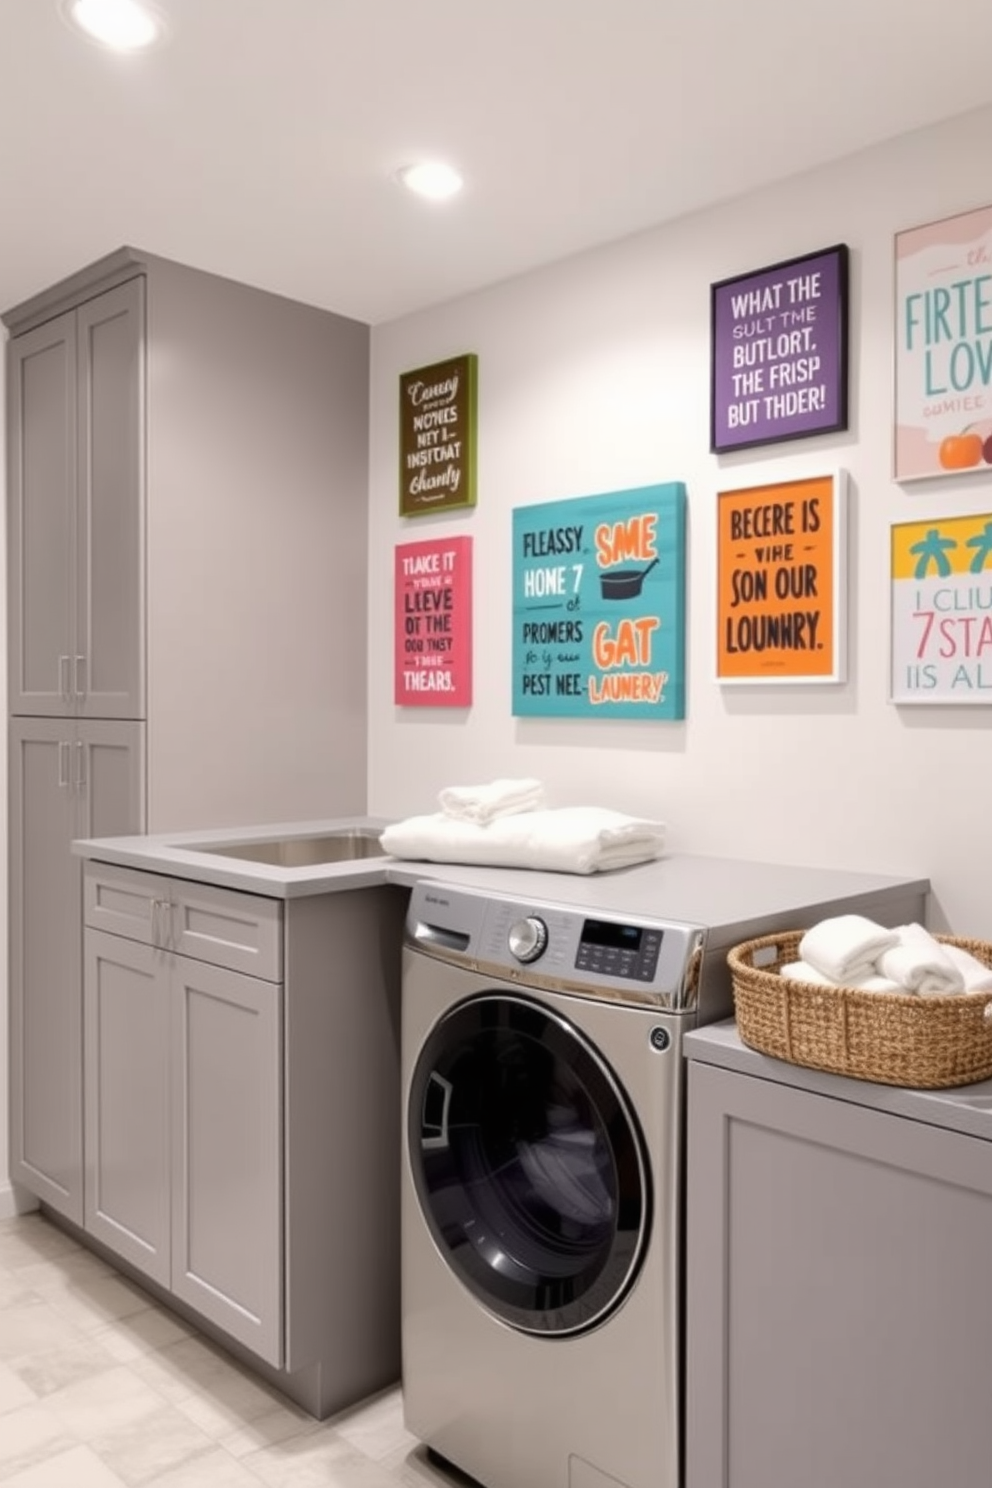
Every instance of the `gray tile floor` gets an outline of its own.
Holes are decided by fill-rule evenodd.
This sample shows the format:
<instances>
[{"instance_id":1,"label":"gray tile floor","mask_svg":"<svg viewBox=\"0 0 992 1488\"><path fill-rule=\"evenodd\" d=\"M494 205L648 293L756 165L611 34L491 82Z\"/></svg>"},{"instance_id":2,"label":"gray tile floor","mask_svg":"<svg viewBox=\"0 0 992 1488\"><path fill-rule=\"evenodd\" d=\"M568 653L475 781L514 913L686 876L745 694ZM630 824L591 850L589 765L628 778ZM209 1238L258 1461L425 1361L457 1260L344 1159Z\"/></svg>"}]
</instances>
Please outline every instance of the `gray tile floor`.
<instances>
[{"instance_id":1,"label":"gray tile floor","mask_svg":"<svg viewBox=\"0 0 992 1488\"><path fill-rule=\"evenodd\" d=\"M404 1428L398 1387L319 1424L37 1213L0 1222L0 1482L8 1488L257 1488L450 1488L469 1481L440 1471Z\"/></svg>"}]
</instances>

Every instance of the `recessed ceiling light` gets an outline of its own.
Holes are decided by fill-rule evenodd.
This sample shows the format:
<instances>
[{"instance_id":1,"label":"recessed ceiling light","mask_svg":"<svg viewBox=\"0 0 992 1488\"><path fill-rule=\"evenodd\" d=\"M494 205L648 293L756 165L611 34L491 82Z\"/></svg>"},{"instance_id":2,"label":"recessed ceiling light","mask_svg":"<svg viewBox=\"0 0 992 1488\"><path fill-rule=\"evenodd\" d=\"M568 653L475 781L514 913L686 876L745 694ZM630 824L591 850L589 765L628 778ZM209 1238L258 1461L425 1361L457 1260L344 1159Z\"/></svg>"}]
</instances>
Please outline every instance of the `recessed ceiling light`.
<instances>
[{"instance_id":1,"label":"recessed ceiling light","mask_svg":"<svg viewBox=\"0 0 992 1488\"><path fill-rule=\"evenodd\" d=\"M92 38L107 46L120 51L134 51L149 46L159 37L162 29L161 21L154 11L135 0L72 0L65 8L68 16L74 24Z\"/></svg>"},{"instance_id":2,"label":"recessed ceiling light","mask_svg":"<svg viewBox=\"0 0 992 1488\"><path fill-rule=\"evenodd\" d=\"M405 167L398 172L398 179L412 192L432 200L444 200L454 195L462 189L463 181L458 172L448 165L440 162L425 162Z\"/></svg>"}]
</instances>

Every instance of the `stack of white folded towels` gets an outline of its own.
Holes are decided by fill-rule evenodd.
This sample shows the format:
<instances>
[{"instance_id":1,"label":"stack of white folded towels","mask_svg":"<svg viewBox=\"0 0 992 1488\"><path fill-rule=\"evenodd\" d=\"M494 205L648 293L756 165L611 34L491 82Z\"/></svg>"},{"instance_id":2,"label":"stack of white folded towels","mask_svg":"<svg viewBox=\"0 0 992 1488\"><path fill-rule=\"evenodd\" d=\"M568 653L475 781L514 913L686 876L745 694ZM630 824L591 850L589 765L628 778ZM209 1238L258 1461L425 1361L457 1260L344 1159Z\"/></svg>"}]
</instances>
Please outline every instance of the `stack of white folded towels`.
<instances>
[{"instance_id":1,"label":"stack of white folded towels","mask_svg":"<svg viewBox=\"0 0 992 1488\"><path fill-rule=\"evenodd\" d=\"M992 970L962 948L937 941L924 927L915 923L888 930L863 916L848 914L822 920L805 933L799 945L800 960L780 967L780 976L820 985L853 987L859 990L931 995L992 992Z\"/></svg>"},{"instance_id":2,"label":"stack of white folded towels","mask_svg":"<svg viewBox=\"0 0 992 1488\"><path fill-rule=\"evenodd\" d=\"M379 838L384 851L399 858L503 867L516 867L585 874L633 865L662 856L665 842L665 825L599 807L547 808L543 784L539 780L501 778L480 786L452 786L439 792L440 812L408 818L387 828Z\"/></svg>"}]
</instances>

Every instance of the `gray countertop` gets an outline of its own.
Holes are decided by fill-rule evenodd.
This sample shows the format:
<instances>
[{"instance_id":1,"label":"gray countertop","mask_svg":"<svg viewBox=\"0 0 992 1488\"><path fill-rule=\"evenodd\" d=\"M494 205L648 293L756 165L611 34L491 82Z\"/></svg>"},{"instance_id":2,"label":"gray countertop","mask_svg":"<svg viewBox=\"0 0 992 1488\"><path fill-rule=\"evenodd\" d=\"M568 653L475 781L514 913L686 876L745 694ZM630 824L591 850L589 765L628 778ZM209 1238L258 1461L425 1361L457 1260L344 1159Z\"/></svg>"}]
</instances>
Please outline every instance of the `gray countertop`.
<instances>
[{"instance_id":1,"label":"gray countertop","mask_svg":"<svg viewBox=\"0 0 992 1488\"><path fill-rule=\"evenodd\" d=\"M757 1052L743 1043L733 1019L707 1025L685 1036L685 1055L691 1060L892 1114L951 1129L986 1140L992 1140L992 1080L942 1090L918 1090L875 1083L805 1068Z\"/></svg>"},{"instance_id":2,"label":"gray countertop","mask_svg":"<svg viewBox=\"0 0 992 1488\"><path fill-rule=\"evenodd\" d=\"M319 836L354 828L383 829L388 823L379 817L358 816L141 836L77 840L73 851L81 857L284 899L386 884L410 887L426 878L519 898L633 916L661 917L708 928L711 948L753 935L785 929L806 906L815 905L825 914L831 902L862 894L927 893L927 879L829 869L796 867L689 855L671 855L637 866L588 875L467 866L375 856L335 863L288 868L209 853L204 847L258 843L275 838Z\"/></svg>"},{"instance_id":3,"label":"gray countertop","mask_svg":"<svg viewBox=\"0 0 992 1488\"><path fill-rule=\"evenodd\" d=\"M388 821L366 815L281 823L94 839L77 839L72 845L74 853L84 858L155 873L212 884L281 899L299 897L400 881L387 876L394 859L378 856L293 868L223 856L223 845L247 845L281 838L319 836L350 829L385 829ZM216 855L206 850L212 845L219 846Z\"/></svg>"}]
</instances>

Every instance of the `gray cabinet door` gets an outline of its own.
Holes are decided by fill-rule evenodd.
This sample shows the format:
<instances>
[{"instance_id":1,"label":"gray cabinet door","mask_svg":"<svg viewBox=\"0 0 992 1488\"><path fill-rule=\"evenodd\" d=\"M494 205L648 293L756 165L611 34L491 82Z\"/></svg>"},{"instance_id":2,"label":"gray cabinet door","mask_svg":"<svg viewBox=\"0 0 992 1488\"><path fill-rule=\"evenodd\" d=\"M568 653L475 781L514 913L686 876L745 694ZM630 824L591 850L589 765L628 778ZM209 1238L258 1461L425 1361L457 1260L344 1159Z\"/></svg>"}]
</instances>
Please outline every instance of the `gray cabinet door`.
<instances>
[{"instance_id":1,"label":"gray cabinet door","mask_svg":"<svg viewBox=\"0 0 992 1488\"><path fill-rule=\"evenodd\" d=\"M74 1221L82 1222L82 1152L80 950L79 922L80 864L68 852L77 813L72 781L74 730L71 720L13 719L9 735L10 997L10 1169L12 1179Z\"/></svg>"},{"instance_id":2,"label":"gray cabinet door","mask_svg":"<svg viewBox=\"0 0 992 1488\"><path fill-rule=\"evenodd\" d=\"M143 666L144 651L143 574L144 382L144 278L136 278L81 305L76 313L78 467L74 599L75 608L71 684L78 714L91 718L143 718L145 714Z\"/></svg>"},{"instance_id":3,"label":"gray cabinet door","mask_svg":"<svg viewBox=\"0 0 992 1488\"><path fill-rule=\"evenodd\" d=\"M70 312L8 342L8 679L10 712L27 715L68 715L75 711L72 685L77 429L75 312Z\"/></svg>"},{"instance_id":4,"label":"gray cabinet door","mask_svg":"<svg viewBox=\"0 0 992 1488\"><path fill-rule=\"evenodd\" d=\"M82 1222L82 1004L81 861L69 851L74 837L140 832L144 829L143 724L16 717L11 723L9 760L10 836L11 1177L75 1222Z\"/></svg>"},{"instance_id":5,"label":"gray cabinet door","mask_svg":"<svg viewBox=\"0 0 992 1488\"><path fill-rule=\"evenodd\" d=\"M144 432L144 280L138 277L9 342L10 415L9 506L10 711L16 714L138 719L144 717L143 512Z\"/></svg>"},{"instance_id":6,"label":"gray cabinet door","mask_svg":"<svg viewBox=\"0 0 992 1488\"><path fill-rule=\"evenodd\" d=\"M283 1363L282 1062L282 987L185 957L175 957L173 973L177 1024L173 1049L173 1214L172 1289L174 1294L274 1366Z\"/></svg>"},{"instance_id":7,"label":"gray cabinet door","mask_svg":"<svg viewBox=\"0 0 992 1488\"><path fill-rule=\"evenodd\" d=\"M88 927L84 942L85 1227L93 1236L165 1287L170 1279L169 1047L170 1037L170 971L168 957L156 948Z\"/></svg>"},{"instance_id":8,"label":"gray cabinet door","mask_svg":"<svg viewBox=\"0 0 992 1488\"><path fill-rule=\"evenodd\" d=\"M987 1483L992 1446L987 1384L992 1367L992 1292L985 1280L992 1247L992 1143L692 1061L689 1068L687 1214L687 1488L860 1488L866 1485L930 1488L937 1483Z\"/></svg>"}]
</instances>

